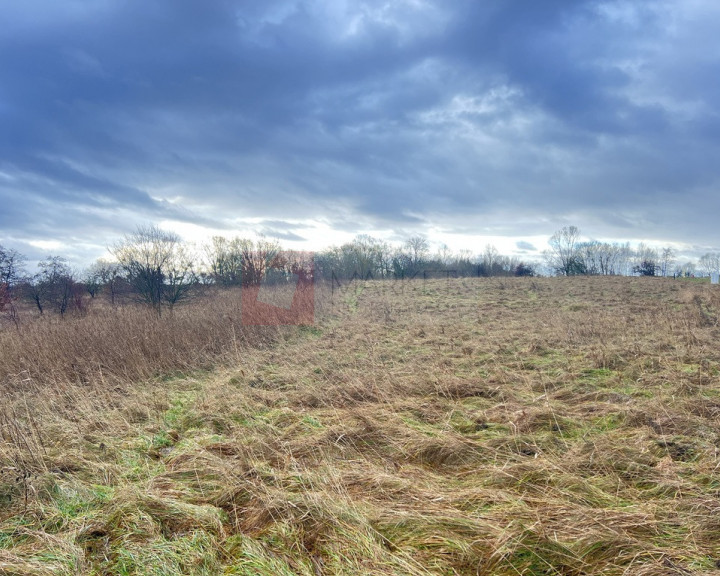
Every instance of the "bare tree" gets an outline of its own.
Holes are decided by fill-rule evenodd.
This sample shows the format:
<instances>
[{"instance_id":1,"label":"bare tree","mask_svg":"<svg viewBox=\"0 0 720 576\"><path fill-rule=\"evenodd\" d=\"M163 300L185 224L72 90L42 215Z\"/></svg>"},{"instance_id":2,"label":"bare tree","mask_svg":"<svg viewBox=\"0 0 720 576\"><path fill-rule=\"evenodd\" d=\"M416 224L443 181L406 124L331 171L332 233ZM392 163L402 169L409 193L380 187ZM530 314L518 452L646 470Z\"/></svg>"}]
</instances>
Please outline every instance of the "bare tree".
<instances>
[{"instance_id":1,"label":"bare tree","mask_svg":"<svg viewBox=\"0 0 720 576\"><path fill-rule=\"evenodd\" d=\"M85 289L93 300L102 288L103 284L101 279L92 266L83 272L82 279L82 283Z\"/></svg>"},{"instance_id":2,"label":"bare tree","mask_svg":"<svg viewBox=\"0 0 720 576\"><path fill-rule=\"evenodd\" d=\"M675 257L676 251L671 247L664 247L661 252L661 273L663 277L666 277L670 272L672 268L675 261Z\"/></svg>"},{"instance_id":3,"label":"bare tree","mask_svg":"<svg viewBox=\"0 0 720 576\"><path fill-rule=\"evenodd\" d=\"M596 257L600 272L599 273L603 275L615 275L623 273L622 266L622 262L624 247L615 243L611 244L606 242L604 243L598 243L596 247Z\"/></svg>"},{"instance_id":4,"label":"bare tree","mask_svg":"<svg viewBox=\"0 0 720 576\"><path fill-rule=\"evenodd\" d=\"M388 242L381 240L374 240L374 251L376 263L376 267L378 271L379 276L384 277L389 277L392 273L393 265L392 267L394 249Z\"/></svg>"},{"instance_id":5,"label":"bare tree","mask_svg":"<svg viewBox=\"0 0 720 576\"><path fill-rule=\"evenodd\" d=\"M458 270L458 274L466 276L474 275L476 270L476 262L471 250L467 249L461 249L455 257L454 265Z\"/></svg>"},{"instance_id":6,"label":"bare tree","mask_svg":"<svg viewBox=\"0 0 720 576\"><path fill-rule=\"evenodd\" d=\"M51 256L38 263L39 272L29 279L27 285L27 295L35 304L41 315L49 308L64 316L72 308L83 309L82 298L75 280L73 272L67 264L67 260L59 256Z\"/></svg>"},{"instance_id":7,"label":"bare tree","mask_svg":"<svg viewBox=\"0 0 720 576\"><path fill-rule=\"evenodd\" d=\"M268 239L261 237L256 240L237 237L230 239L216 235L209 244L204 247L208 271L212 280L215 284L227 286L236 285L256 285L261 282L269 268L282 268L282 264L278 261L282 248L276 240Z\"/></svg>"},{"instance_id":8,"label":"bare tree","mask_svg":"<svg viewBox=\"0 0 720 576\"><path fill-rule=\"evenodd\" d=\"M248 239L244 239L240 242L242 267L241 270L241 282L243 286L256 286L260 284L270 268L283 268L284 262L279 261L281 250L279 242L262 238L255 241Z\"/></svg>"},{"instance_id":9,"label":"bare tree","mask_svg":"<svg viewBox=\"0 0 720 576\"><path fill-rule=\"evenodd\" d=\"M0 244L0 313L4 314L18 326L18 319L17 310L15 306L16 293L16 287L21 281L24 275L24 267L25 257L16 251L11 249L6 249Z\"/></svg>"},{"instance_id":10,"label":"bare tree","mask_svg":"<svg viewBox=\"0 0 720 576\"><path fill-rule=\"evenodd\" d=\"M231 285L240 284L242 275L242 239L236 238L231 240L222 236L214 236L211 240L210 244L205 245L204 248L207 264L207 269L212 280L216 284L228 286Z\"/></svg>"},{"instance_id":11,"label":"bare tree","mask_svg":"<svg viewBox=\"0 0 720 576\"><path fill-rule=\"evenodd\" d=\"M141 226L133 233L125 236L124 240L114 245L110 250L117 260L127 280L132 287L138 299L154 309L160 315L164 304L171 308L180 301L189 298L198 282L193 260L177 234L162 230L156 226Z\"/></svg>"},{"instance_id":12,"label":"bare tree","mask_svg":"<svg viewBox=\"0 0 720 576\"><path fill-rule=\"evenodd\" d=\"M702 273L709 276L711 274L720 272L720 253L713 253L709 252L700 257L699 262L699 267Z\"/></svg>"},{"instance_id":13,"label":"bare tree","mask_svg":"<svg viewBox=\"0 0 720 576\"><path fill-rule=\"evenodd\" d=\"M451 250L447 244L443 243L439 246L436 257L439 262L442 266L447 268L451 265L454 260L453 254Z\"/></svg>"},{"instance_id":14,"label":"bare tree","mask_svg":"<svg viewBox=\"0 0 720 576\"><path fill-rule=\"evenodd\" d=\"M566 226L554 233L549 240L550 250L545 253L548 264L558 274L566 276L586 273L582 267L582 262L579 257L577 247L580 237L580 232L578 228L574 226Z\"/></svg>"},{"instance_id":15,"label":"bare tree","mask_svg":"<svg viewBox=\"0 0 720 576\"><path fill-rule=\"evenodd\" d=\"M343 253L347 268L352 270L352 274L355 274L362 278L374 277L379 271L378 259L377 240L371 236L366 234L360 234L354 238L352 242L347 244L342 247Z\"/></svg>"},{"instance_id":16,"label":"bare tree","mask_svg":"<svg viewBox=\"0 0 720 576\"><path fill-rule=\"evenodd\" d=\"M417 235L409 238L405 243L405 247L410 257L410 265L416 268L424 261L425 261L429 252L429 243L425 237Z\"/></svg>"},{"instance_id":17,"label":"bare tree","mask_svg":"<svg viewBox=\"0 0 720 576\"><path fill-rule=\"evenodd\" d=\"M329 278L334 274L337 278L351 278L355 277L364 278L374 277L372 278L386 277L392 274L396 263L393 247L389 243L366 234L362 234L355 237L352 241L339 246L332 247L318 254L316 261L320 272L324 277Z\"/></svg>"},{"instance_id":18,"label":"bare tree","mask_svg":"<svg viewBox=\"0 0 720 576\"><path fill-rule=\"evenodd\" d=\"M192 296L194 289L199 285L199 280L191 253L186 245L182 244L176 247L174 257L169 261L164 273L163 296L164 303L168 305L171 309L178 303L187 299Z\"/></svg>"},{"instance_id":19,"label":"bare tree","mask_svg":"<svg viewBox=\"0 0 720 576\"><path fill-rule=\"evenodd\" d=\"M487 244L482 256L481 269L483 276L492 276L496 274L498 270L500 256L499 252L495 246L491 244Z\"/></svg>"},{"instance_id":20,"label":"bare tree","mask_svg":"<svg viewBox=\"0 0 720 576\"><path fill-rule=\"evenodd\" d=\"M615 267L618 274L629 276L631 272L631 263L633 252L629 242L626 242L622 244L616 245Z\"/></svg>"},{"instance_id":21,"label":"bare tree","mask_svg":"<svg viewBox=\"0 0 720 576\"><path fill-rule=\"evenodd\" d=\"M121 280L121 275L122 271L119 262L109 261L101 258L97 260L86 270L84 282L89 293L94 297L90 289L91 286L96 292L103 290L108 290L112 305L115 305L118 290Z\"/></svg>"},{"instance_id":22,"label":"bare tree","mask_svg":"<svg viewBox=\"0 0 720 576\"><path fill-rule=\"evenodd\" d=\"M16 251L11 249L7 249L0 245L0 284L10 286L14 285L21 280L24 270L25 257Z\"/></svg>"}]
</instances>

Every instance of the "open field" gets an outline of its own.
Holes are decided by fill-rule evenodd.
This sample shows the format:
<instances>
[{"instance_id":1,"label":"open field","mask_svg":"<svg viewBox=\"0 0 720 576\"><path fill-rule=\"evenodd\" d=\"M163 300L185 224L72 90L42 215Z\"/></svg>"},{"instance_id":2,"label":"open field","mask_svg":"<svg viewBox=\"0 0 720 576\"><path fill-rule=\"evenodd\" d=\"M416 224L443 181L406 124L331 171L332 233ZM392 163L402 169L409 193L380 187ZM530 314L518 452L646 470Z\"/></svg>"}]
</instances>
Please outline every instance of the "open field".
<instances>
[{"instance_id":1,"label":"open field","mask_svg":"<svg viewBox=\"0 0 720 576\"><path fill-rule=\"evenodd\" d=\"M305 575L357 574L640 575L718 574L720 562L720 288L707 284L651 278L580 277L387 281L356 282L320 296L315 327L249 328L237 327L237 304L228 294L211 303L199 301L158 320L136 311L104 311L2 332L0 434L0 574Z\"/></svg>"}]
</instances>

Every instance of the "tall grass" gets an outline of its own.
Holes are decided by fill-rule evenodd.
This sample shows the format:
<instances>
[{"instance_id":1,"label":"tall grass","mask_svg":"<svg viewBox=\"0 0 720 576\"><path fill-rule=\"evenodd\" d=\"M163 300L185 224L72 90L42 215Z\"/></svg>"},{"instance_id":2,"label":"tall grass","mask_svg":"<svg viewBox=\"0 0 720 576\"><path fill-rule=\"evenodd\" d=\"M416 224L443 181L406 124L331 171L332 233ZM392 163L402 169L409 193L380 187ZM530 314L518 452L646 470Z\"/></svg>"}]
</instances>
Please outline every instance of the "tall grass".
<instances>
[{"instance_id":1,"label":"tall grass","mask_svg":"<svg viewBox=\"0 0 720 576\"><path fill-rule=\"evenodd\" d=\"M1 335L12 364L4 369L0 427L0 574L308 574L452 574L545 575L714 574L720 557L719 486L720 456L720 297L713 287L659 279L603 278L354 282L320 298L322 310L314 327L243 327L234 293L192 304L160 319L134 308L91 310L86 318L26 323Z\"/></svg>"},{"instance_id":2,"label":"tall grass","mask_svg":"<svg viewBox=\"0 0 720 576\"><path fill-rule=\"evenodd\" d=\"M0 384L3 388L26 387L28 382L43 386L71 383L85 384L96 383L110 384L139 382L158 375L178 370L194 370L241 359L238 355L249 345L260 347L276 339L281 331L278 326L248 326L241 314L241 290L223 290L210 294L158 316L152 309L134 304L112 307L104 302L94 303L84 315L61 317L50 314L40 317L27 317L18 330L10 329L0 331L0 348L2 355L0 366Z\"/></svg>"}]
</instances>

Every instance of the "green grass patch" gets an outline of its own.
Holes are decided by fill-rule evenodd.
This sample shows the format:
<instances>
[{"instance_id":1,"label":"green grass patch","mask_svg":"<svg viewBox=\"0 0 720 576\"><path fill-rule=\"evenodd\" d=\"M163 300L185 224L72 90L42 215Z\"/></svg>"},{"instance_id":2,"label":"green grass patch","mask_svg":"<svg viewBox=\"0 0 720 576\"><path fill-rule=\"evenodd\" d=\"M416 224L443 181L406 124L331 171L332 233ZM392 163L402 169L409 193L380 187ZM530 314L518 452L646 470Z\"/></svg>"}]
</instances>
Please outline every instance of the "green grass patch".
<instances>
[{"instance_id":1,"label":"green grass patch","mask_svg":"<svg viewBox=\"0 0 720 576\"><path fill-rule=\"evenodd\" d=\"M593 368L582 370L580 377L581 381L596 383L601 383L606 381L616 375L616 372L613 370L605 368Z\"/></svg>"}]
</instances>

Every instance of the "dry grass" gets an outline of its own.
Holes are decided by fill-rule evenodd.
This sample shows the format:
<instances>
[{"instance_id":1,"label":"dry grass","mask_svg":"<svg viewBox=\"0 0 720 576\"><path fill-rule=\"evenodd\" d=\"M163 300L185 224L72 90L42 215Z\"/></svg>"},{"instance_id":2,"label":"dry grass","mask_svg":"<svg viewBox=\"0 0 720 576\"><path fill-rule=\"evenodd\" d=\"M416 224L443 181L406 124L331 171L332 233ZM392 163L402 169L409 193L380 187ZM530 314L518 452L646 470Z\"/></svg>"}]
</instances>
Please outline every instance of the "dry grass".
<instances>
[{"instance_id":1,"label":"dry grass","mask_svg":"<svg viewBox=\"0 0 720 576\"><path fill-rule=\"evenodd\" d=\"M32 324L25 333L3 332L3 399L0 426L0 574L373 574L626 575L714 574L720 560L720 326L720 292L707 285L658 279L608 278L532 279L523 278L355 283L319 298L316 326L282 329L240 326L229 321L235 301L212 300L158 320L132 310L104 311L64 323Z\"/></svg>"},{"instance_id":2,"label":"dry grass","mask_svg":"<svg viewBox=\"0 0 720 576\"><path fill-rule=\"evenodd\" d=\"M240 350L250 345L255 348L262 347L274 341L279 335L278 327L250 326L243 317L241 307L241 293L239 289L210 293L188 305L166 312L160 317L150 308L129 304L113 307L99 299L91 302L85 314L63 318L50 314L40 317L25 311L22 316L23 321L18 331L11 325L0 331L0 346L3 351L3 362L0 366L0 383L26 388L29 380L41 386L70 383L110 385L141 381L176 370L192 370L212 367L223 362L238 362Z\"/></svg>"}]
</instances>

